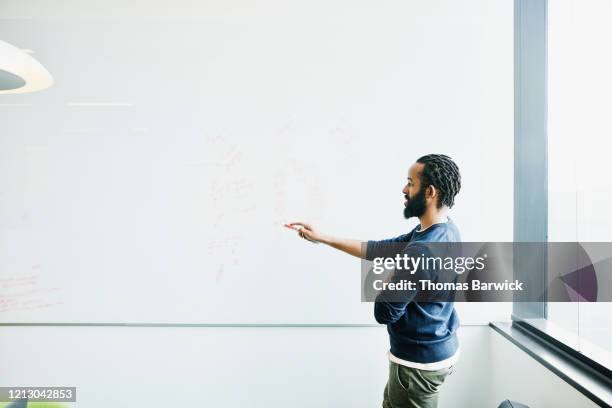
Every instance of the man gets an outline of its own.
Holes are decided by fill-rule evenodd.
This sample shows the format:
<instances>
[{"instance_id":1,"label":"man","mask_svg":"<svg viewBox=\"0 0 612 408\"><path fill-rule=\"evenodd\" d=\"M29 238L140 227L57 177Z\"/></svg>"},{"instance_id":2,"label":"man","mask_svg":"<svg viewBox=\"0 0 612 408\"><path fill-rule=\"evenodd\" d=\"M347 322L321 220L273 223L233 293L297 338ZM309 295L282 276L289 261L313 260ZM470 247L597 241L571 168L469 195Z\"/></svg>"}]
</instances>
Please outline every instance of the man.
<instances>
[{"instance_id":1,"label":"man","mask_svg":"<svg viewBox=\"0 0 612 408\"><path fill-rule=\"evenodd\" d=\"M440 387L454 367L459 358L460 350L456 332L459 325L459 320L452 302L391 302L377 301L374 305L375 321L386 325L390 337L389 366L389 378L384 391L383 408L401 408L405 407L432 408L437 406ZM291 223L300 226L299 235L303 238L324 243L334 248L364 259L370 259L377 249L389 242L421 243L426 242L461 242L459 231L448 215L448 211L454 204L454 199L461 186L459 169L449 156L437 154L430 154L420 158L410 167L406 186L402 189L405 197L404 218L418 217L420 224L407 234L380 241L368 241L364 252L361 241L329 236L302 222Z\"/></svg>"}]
</instances>

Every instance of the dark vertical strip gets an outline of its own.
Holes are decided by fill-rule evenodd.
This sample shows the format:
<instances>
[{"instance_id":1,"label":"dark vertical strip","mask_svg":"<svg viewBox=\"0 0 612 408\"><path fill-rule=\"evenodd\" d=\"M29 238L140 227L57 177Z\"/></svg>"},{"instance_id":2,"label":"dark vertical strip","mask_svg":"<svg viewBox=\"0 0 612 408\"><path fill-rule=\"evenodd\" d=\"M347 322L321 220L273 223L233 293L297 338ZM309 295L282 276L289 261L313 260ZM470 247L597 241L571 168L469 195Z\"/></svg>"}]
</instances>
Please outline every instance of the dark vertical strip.
<instances>
[{"instance_id":1,"label":"dark vertical strip","mask_svg":"<svg viewBox=\"0 0 612 408\"><path fill-rule=\"evenodd\" d=\"M546 242L548 233L548 188L547 165L547 0L514 0L514 179L514 242ZM514 268L515 278L525 281L532 290L542 295L542 302L520 302L520 295L515 296L513 307L513 318L546 318L546 290L547 270L546 245L538 245L527 251L522 247L521 256L514 259Z\"/></svg>"}]
</instances>

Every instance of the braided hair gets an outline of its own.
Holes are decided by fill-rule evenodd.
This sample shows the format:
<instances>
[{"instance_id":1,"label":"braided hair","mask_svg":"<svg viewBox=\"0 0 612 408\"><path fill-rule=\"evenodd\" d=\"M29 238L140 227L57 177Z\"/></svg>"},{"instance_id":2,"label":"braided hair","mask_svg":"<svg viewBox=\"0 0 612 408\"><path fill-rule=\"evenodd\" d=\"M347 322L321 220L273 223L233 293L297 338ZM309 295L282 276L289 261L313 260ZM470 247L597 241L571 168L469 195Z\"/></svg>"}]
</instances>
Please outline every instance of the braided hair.
<instances>
[{"instance_id":1,"label":"braided hair","mask_svg":"<svg viewBox=\"0 0 612 408\"><path fill-rule=\"evenodd\" d=\"M420 157L417 161L417 163L425 164L421 175L422 189L432 185L438 190L440 196L436 207L441 208L444 204L450 208L454 205L454 198L459 191L461 186L461 177L457 166L450 157L440 154L431 154Z\"/></svg>"}]
</instances>

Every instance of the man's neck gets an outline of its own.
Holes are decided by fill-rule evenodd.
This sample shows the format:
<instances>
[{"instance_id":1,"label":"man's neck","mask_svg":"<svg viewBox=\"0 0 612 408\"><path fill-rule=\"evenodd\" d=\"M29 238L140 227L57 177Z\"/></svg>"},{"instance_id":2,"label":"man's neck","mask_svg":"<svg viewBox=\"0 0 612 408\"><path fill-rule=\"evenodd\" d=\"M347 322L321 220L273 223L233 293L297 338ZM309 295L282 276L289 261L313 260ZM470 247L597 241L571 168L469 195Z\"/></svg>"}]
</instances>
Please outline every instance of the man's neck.
<instances>
[{"instance_id":1,"label":"man's neck","mask_svg":"<svg viewBox=\"0 0 612 408\"><path fill-rule=\"evenodd\" d=\"M447 211L443 209L439 211L423 214L423 216L419 217L420 222L420 226L419 231L422 231L437 223L443 223L448 221Z\"/></svg>"}]
</instances>

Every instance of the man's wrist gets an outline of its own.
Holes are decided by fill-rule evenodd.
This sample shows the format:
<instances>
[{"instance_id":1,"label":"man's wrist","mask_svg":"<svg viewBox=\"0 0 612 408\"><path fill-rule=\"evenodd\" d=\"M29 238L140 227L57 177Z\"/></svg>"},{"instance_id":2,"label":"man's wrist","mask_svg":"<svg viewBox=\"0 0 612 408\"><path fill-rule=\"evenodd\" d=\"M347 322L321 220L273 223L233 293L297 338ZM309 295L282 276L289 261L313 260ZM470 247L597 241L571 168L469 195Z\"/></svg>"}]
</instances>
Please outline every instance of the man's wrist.
<instances>
[{"instance_id":1,"label":"man's wrist","mask_svg":"<svg viewBox=\"0 0 612 408\"><path fill-rule=\"evenodd\" d=\"M318 241L325 244L330 245L332 244L333 238L329 236L325 235L321 235L317 240Z\"/></svg>"}]
</instances>

